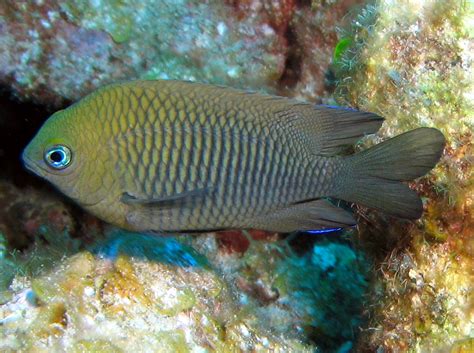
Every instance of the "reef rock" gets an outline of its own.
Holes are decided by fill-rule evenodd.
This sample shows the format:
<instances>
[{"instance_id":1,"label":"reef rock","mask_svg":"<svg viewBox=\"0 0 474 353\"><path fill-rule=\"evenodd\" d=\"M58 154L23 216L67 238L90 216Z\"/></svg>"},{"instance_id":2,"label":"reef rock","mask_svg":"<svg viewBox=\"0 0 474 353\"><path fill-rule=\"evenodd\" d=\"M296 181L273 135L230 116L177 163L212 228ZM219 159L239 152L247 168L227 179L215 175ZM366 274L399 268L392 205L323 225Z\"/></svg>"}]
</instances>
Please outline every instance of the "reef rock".
<instances>
[{"instance_id":1,"label":"reef rock","mask_svg":"<svg viewBox=\"0 0 474 353\"><path fill-rule=\"evenodd\" d=\"M284 67L285 45L272 27L257 16L249 16L239 19L232 17L232 8L220 2L178 1L142 1L139 5L134 1L69 1L60 3L48 0L39 2L1 2L0 7L0 81L12 88L20 98L60 106L66 101L76 100L92 90L107 83L126 79L151 78L199 80L244 87L267 88L272 86L271 81L280 75Z\"/></svg>"},{"instance_id":2,"label":"reef rock","mask_svg":"<svg viewBox=\"0 0 474 353\"><path fill-rule=\"evenodd\" d=\"M319 346L335 348L352 346L352 331L360 321L361 303L366 286L364 260L346 245L337 245L324 242L315 245L312 252L303 257L289 254L284 245L273 242L252 242L243 258L236 258L231 254L219 251L216 238L211 236L172 238L113 231L106 241L95 247L57 261L55 265L32 278L18 272L9 288L10 296L0 307L1 350L68 351L117 351L144 350L186 352L199 350L210 351L262 351L313 352ZM205 258L183 242L191 242L202 251L213 251ZM334 297L343 294L346 298L337 308L332 305Z\"/></svg>"},{"instance_id":3,"label":"reef rock","mask_svg":"<svg viewBox=\"0 0 474 353\"><path fill-rule=\"evenodd\" d=\"M305 98L319 99L322 94L327 95L325 77L332 58L332 48L337 41L336 29L351 6L361 1L354 0L321 4L290 0L274 1L261 0L243 1L207 1L183 0L141 1L139 5L134 1L72 1L60 2L45 0L36 2L26 1L4 2L0 3L0 83L8 87L22 100L31 100L56 107L78 99L96 88L108 83L127 79L185 79L295 95L293 90Z\"/></svg>"},{"instance_id":4,"label":"reef rock","mask_svg":"<svg viewBox=\"0 0 474 353\"><path fill-rule=\"evenodd\" d=\"M425 209L423 217L414 224L387 218L374 211L361 210L360 241L378 258L380 271L372 292L375 311L359 347L371 351L447 351L452 344L473 335L474 309L473 287L474 279L473 152L474 113L472 104L474 51L472 37L473 30L467 3L438 1L418 2L381 1L367 6L357 15L350 28L340 33L340 41L335 51L335 70L338 81L336 95L341 103L378 113L387 119L378 138L395 135L420 126L436 127L444 133L448 143L439 165L427 175L411 184L423 197Z\"/></svg>"}]
</instances>

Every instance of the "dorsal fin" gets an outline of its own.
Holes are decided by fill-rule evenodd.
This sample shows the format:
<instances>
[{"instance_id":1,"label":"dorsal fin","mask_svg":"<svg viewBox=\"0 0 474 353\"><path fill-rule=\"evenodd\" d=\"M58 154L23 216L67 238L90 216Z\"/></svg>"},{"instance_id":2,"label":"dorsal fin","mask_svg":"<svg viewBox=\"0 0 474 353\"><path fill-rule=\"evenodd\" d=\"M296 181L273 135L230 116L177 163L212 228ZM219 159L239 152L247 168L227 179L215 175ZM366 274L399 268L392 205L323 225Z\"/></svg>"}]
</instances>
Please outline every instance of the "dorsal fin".
<instances>
[{"instance_id":1,"label":"dorsal fin","mask_svg":"<svg viewBox=\"0 0 474 353\"><path fill-rule=\"evenodd\" d=\"M292 128L296 128L307 140L311 147L311 152L317 155L330 156L339 154L349 146L354 144L363 137L369 134L372 134L379 130L383 122L383 118L373 113L360 111L349 108L337 107L321 105L312 105L311 104L294 104L287 109L278 113L279 117Z\"/></svg>"}]
</instances>

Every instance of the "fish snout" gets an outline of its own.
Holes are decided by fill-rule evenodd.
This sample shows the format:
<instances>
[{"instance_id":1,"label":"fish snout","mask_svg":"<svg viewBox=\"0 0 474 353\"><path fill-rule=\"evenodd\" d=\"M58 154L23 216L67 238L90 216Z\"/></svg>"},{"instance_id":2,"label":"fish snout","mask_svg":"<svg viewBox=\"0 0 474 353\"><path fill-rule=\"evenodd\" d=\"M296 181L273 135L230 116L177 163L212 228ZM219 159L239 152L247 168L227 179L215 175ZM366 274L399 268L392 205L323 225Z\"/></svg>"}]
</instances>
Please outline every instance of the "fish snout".
<instances>
[{"instance_id":1,"label":"fish snout","mask_svg":"<svg viewBox=\"0 0 474 353\"><path fill-rule=\"evenodd\" d=\"M31 158L30 159L29 146L30 145L26 146L21 155L21 159L25 168L32 172L35 172L34 164Z\"/></svg>"}]
</instances>

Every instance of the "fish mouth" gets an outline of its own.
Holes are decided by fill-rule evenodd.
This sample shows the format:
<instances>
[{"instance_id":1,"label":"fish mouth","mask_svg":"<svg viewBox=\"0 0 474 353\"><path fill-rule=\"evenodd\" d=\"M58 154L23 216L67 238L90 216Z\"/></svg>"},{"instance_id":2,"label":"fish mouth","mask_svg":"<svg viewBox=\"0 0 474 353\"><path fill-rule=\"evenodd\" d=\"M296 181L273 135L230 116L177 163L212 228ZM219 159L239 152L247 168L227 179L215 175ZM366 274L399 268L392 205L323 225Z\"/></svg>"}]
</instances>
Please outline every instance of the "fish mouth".
<instances>
[{"instance_id":1,"label":"fish mouth","mask_svg":"<svg viewBox=\"0 0 474 353\"><path fill-rule=\"evenodd\" d=\"M38 174L38 166L32 160L28 158L27 154L27 150L25 149L22 154L21 157L21 159L25 168L29 171L33 173Z\"/></svg>"},{"instance_id":2,"label":"fish mouth","mask_svg":"<svg viewBox=\"0 0 474 353\"><path fill-rule=\"evenodd\" d=\"M24 152L22 158L22 159L24 167L29 171L34 174L37 175L44 177L46 175L47 175L48 170L47 170L38 163L37 163L25 156Z\"/></svg>"},{"instance_id":3,"label":"fish mouth","mask_svg":"<svg viewBox=\"0 0 474 353\"><path fill-rule=\"evenodd\" d=\"M35 170L33 166L33 164L32 164L28 161L23 160L23 164L26 169L31 172L35 172Z\"/></svg>"}]
</instances>

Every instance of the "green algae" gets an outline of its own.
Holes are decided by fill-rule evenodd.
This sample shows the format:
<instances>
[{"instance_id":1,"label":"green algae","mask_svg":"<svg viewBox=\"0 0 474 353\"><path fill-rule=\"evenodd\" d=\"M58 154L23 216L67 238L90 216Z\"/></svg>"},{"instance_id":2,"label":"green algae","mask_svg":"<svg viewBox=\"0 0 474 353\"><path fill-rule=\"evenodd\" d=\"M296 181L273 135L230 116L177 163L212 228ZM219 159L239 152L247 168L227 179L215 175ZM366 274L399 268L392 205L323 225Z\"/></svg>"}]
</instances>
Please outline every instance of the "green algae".
<instances>
[{"instance_id":1,"label":"green algae","mask_svg":"<svg viewBox=\"0 0 474 353\"><path fill-rule=\"evenodd\" d=\"M345 51L352 45L352 41L351 38L345 37L341 38L334 49L333 55L333 59L334 63L337 63L342 57Z\"/></svg>"},{"instance_id":2,"label":"green algae","mask_svg":"<svg viewBox=\"0 0 474 353\"><path fill-rule=\"evenodd\" d=\"M69 256L77 252L81 244L80 240L72 238L69 230L57 231L47 226L43 225L40 229L34 242L28 251L22 252L15 250L10 251L5 239L2 245L0 260L0 302L4 302L10 299L13 295L10 289L13 279L17 277L26 278L36 278L59 263L65 256ZM51 295L56 289L54 286L45 288L38 288L39 293L47 292ZM32 285L36 285L35 280Z\"/></svg>"}]
</instances>

